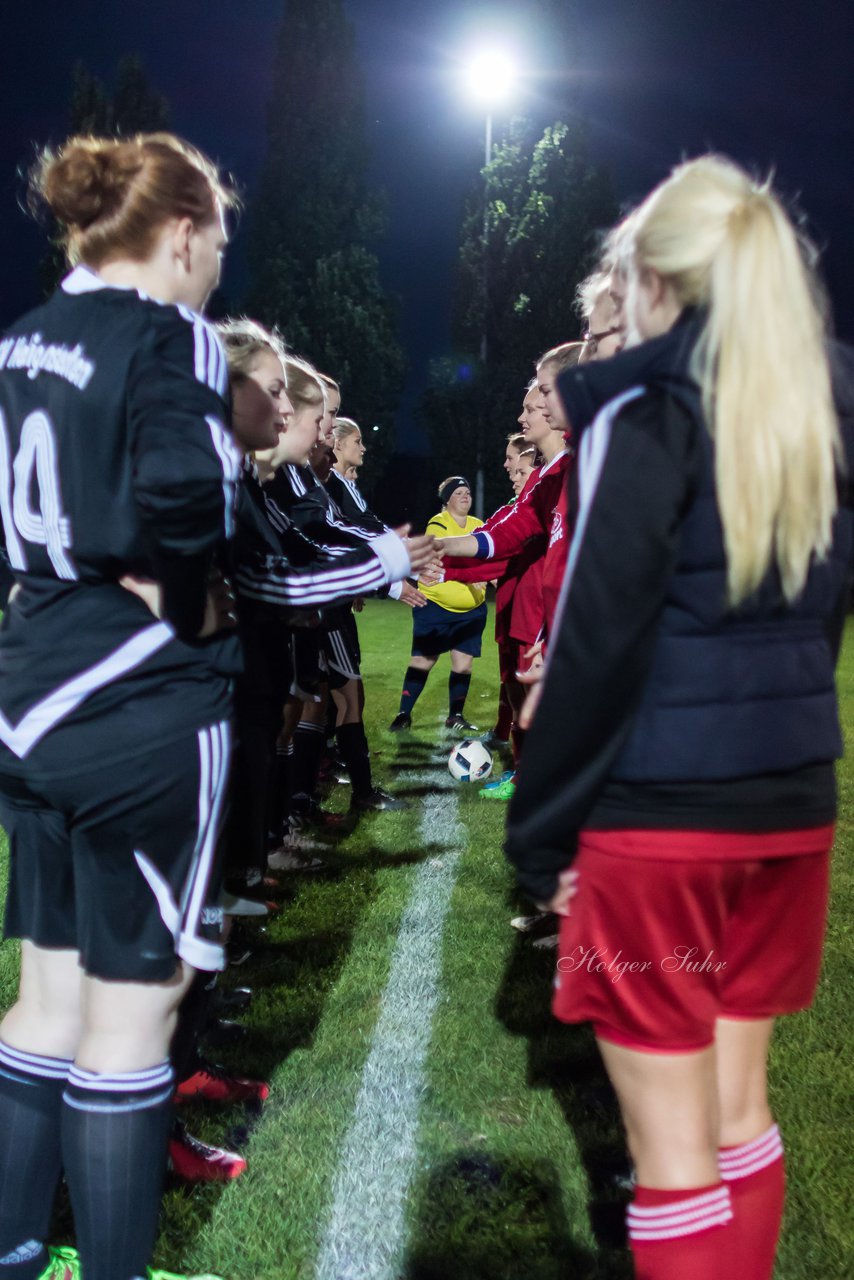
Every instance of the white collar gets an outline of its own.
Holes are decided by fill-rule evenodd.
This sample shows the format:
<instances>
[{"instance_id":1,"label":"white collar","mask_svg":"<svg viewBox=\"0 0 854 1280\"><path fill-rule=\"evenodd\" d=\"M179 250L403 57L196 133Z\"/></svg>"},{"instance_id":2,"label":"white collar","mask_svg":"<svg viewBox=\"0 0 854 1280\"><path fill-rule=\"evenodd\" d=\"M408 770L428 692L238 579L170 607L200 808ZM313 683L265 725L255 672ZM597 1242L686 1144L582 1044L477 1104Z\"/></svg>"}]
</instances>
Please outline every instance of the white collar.
<instances>
[{"instance_id":1,"label":"white collar","mask_svg":"<svg viewBox=\"0 0 854 1280\"><path fill-rule=\"evenodd\" d=\"M80 295L102 290L108 288L136 294L142 301L152 301L162 306L174 305L196 318L200 314L187 307L183 307L179 304L168 304L131 285L124 285L108 283L92 268L84 264L78 264L61 282L62 290L71 295Z\"/></svg>"},{"instance_id":2,"label":"white collar","mask_svg":"<svg viewBox=\"0 0 854 1280\"><path fill-rule=\"evenodd\" d=\"M543 465L540 470L540 476L545 475L550 470L552 466L556 464L560 458L564 457L567 453L567 449L565 448L548 462Z\"/></svg>"},{"instance_id":3,"label":"white collar","mask_svg":"<svg viewBox=\"0 0 854 1280\"><path fill-rule=\"evenodd\" d=\"M77 295L97 291L107 287L106 282L91 268L82 264L74 268L61 282L61 287L64 292L73 295Z\"/></svg>"}]
</instances>

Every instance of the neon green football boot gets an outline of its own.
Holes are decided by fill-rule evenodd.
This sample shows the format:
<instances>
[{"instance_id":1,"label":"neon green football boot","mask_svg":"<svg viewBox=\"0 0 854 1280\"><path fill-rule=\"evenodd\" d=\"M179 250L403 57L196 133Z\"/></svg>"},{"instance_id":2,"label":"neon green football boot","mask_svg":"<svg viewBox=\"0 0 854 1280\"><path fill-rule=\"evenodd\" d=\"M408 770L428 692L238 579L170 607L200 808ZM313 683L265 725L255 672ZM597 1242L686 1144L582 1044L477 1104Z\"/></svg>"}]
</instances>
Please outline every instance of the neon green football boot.
<instances>
[{"instance_id":1,"label":"neon green football boot","mask_svg":"<svg viewBox=\"0 0 854 1280\"><path fill-rule=\"evenodd\" d=\"M482 788L479 792L480 799L507 801L511 800L516 788L515 775L502 781L496 786L495 785Z\"/></svg>"},{"instance_id":2,"label":"neon green football boot","mask_svg":"<svg viewBox=\"0 0 854 1280\"><path fill-rule=\"evenodd\" d=\"M50 1260L47 1267L39 1276L39 1280L81 1280L82 1275L79 1257L77 1250L70 1247L56 1247L50 1246L48 1250Z\"/></svg>"}]
</instances>

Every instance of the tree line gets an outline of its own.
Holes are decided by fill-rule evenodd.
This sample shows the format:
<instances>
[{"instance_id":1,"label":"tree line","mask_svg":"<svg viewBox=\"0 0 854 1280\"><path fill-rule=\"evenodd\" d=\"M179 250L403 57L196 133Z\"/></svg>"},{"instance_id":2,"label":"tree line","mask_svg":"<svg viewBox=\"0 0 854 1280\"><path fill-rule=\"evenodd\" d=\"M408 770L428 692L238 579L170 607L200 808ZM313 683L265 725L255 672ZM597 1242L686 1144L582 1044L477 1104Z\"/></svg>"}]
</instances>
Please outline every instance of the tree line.
<instances>
[{"instance_id":1,"label":"tree line","mask_svg":"<svg viewBox=\"0 0 854 1280\"><path fill-rule=\"evenodd\" d=\"M291 348L341 380L345 412L360 423L370 445L362 480L370 496L394 449L393 423L407 367L397 334L398 303L382 286L377 251L387 222L383 198L369 183L363 83L353 29L339 0L284 0L267 120L267 153L260 177L247 199L248 278L244 297L215 302L215 309L245 312L281 329ZM474 177L462 213L454 287L451 349L431 364L429 385L416 411L431 443L435 469L446 474L485 462L487 509L507 498L495 465L504 439L513 426L534 360L545 348L578 335L572 304L577 284L593 263L597 232L612 223L616 212L607 174L590 160L581 124L556 121L541 132L528 120L516 119L495 146L490 163ZM111 88L80 65L75 69L69 111L70 131L125 136L170 127L170 105L149 81L138 58L130 56L119 62ZM53 288L62 266L56 249L42 265L42 284Z\"/></svg>"}]
</instances>

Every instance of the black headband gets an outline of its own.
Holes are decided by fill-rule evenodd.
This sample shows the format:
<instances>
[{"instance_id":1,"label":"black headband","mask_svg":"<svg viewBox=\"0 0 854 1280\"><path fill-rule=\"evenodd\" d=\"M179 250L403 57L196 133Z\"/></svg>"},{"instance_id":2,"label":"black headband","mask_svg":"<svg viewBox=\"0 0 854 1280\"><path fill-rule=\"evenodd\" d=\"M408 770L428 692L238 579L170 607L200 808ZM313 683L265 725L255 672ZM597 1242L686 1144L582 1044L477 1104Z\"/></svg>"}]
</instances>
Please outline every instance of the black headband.
<instances>
[{"instance_id":1,"label":"black headband","mask_svg":"<svg viewBox=\"0 0 854 1280\"><path fill-rule=\"evenodd\" d=\"M450 478L442 487L439 492L439 497L443 506L446 505L450 497L458 487L466 487L471 494L471 485L465 477L460 476Z\"/></svg>"}]
</instances>

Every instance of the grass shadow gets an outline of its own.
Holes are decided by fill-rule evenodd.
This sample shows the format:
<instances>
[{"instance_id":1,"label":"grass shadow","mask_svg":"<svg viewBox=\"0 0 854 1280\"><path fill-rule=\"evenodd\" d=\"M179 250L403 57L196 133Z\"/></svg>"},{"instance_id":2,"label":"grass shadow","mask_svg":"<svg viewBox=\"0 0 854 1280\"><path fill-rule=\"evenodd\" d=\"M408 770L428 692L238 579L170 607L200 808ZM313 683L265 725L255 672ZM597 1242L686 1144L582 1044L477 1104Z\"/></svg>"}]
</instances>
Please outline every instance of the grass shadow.
<instances>
[{"instance_id":1,"label":"grass shadow","mask_svg":"<svg viewBox=\"0 0 854 1280\"><path fill-rule=\"evenodd\" d=\"M551 1015L550 1004L555 953L534 950L529 935L518 935L509 958L496 1003L496 1015L510 1033L526 1039L528 1048L527 1081L530 1088L551 1090L573 1135L589 1184L588 1211L590 1226L597 1245L596 1268L591 1274L602 1280L625 1280L633 1274L627 1252L624 1221L629 1163L618 1107L590 1027L561 1024Z\"/></svg>"},{"instance_id":2,"label":"grass shadow","mask_svg":"<svg viewBox=\"0 0 854 1280\"><path fill-rule=\"evenodd\" d=\"M549 1161L497 1160L480 1150L459 1152L432 1168L425 1177L416 1199L420 1209L411 1230L408 1253L402 1272L403 1280L519 1280L586 1280L596 1274L592 1255L575 1242L563 1209L557 1172Z\"/></svg>"}]
</instances>

